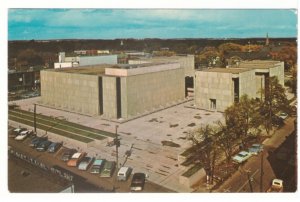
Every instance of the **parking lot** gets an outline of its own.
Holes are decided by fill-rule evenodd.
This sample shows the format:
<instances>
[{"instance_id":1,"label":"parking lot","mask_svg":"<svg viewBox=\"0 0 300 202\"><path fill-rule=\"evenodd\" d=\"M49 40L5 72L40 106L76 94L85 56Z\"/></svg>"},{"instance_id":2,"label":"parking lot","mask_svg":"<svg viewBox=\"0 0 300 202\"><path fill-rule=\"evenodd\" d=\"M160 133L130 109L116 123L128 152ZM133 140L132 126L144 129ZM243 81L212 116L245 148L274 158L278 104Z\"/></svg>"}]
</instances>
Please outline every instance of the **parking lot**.
<instances>
[{"instance_id":1,"label":"parking lot","mask_svg":"<svg viewBox=\"0 0 300 202\"><path fill-rule=\"evenodd\" d=\"M86 171L82 171L75 167L68 167L66 163L61 160L62 155L67 148L62 146L56 153L40 152L33 148L29 147L30 142L34 137L29 135L24 141L18 141L13 138L9 138L9 151L10 157L9 159L10 165L21 165L21 168L9 170L9 190L13 192L57 192L63 181L69 181L75 185L75 192L130 192L131 175L126 181L117 181L116 175L118 170L114 169L113 177L103 178L98 174L94 174L90 173L91 166ZM146 182L143 192L170 192L170 190L164 188L156 185L150 182ZM48 177L55 179L54 182L51 178L52 182L46 183L42 186L35 189L35 185L31 188L26 187L24 184L29 178L36 179L36 183L42 183L45 181L49 181ZM14 173L19 171L23 168L22 172L26 172L31 177L25 178L15 178ZM12 132L10 129L8 133Z\"/></svg>"},{"instance_id":2,"label":"parking lot","mask_svg":"<svg viewBox=\"0 0 300 202\"><path fill-rule=\"evenodd\" d=\"M133 168L133 172L143 172L149 175L148 180L172 190L179 192L190 192L192 190L179 184L179 176L184 172L184 168L178 165L178 155L190 146L190 142L185 138L188 132L203 124L213 123L223 119L223 114L216 112L211 112L190 108L192 101L178 105L121 124L104 120L99 117L90 117L64 111L48 108L41 106L37 106L37 113L54 117L62 117L68 121L84 125L85 126L114 133L118 124L118 132L121 144L119 148L119 163ZM115 147L110 147L105 144L87 148L86 151L90 156L104 158L108 160L115 160L116 156ZM38 102L40 98L38 97L15 102L22 110L33 111L33 104ZM169 141L178 145L177 147L163 146L162 141ZM74 147L72 140L63 143L68 147ZM125 152L131 150L131 155L127 158Z\"/></svg>"}]
</instances>

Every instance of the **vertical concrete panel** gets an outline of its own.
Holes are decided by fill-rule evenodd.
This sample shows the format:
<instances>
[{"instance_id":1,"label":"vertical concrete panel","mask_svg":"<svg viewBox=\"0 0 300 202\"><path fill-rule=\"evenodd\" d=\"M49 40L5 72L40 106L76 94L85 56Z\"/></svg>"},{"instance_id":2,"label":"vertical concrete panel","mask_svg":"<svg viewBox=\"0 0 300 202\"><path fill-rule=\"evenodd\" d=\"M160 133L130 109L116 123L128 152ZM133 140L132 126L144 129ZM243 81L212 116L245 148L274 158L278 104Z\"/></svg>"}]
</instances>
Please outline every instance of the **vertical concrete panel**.
<instances>
[{"instance_id":1,"label":"vertical concrete panel","mask_svg":"<svg viewBox=\"0 0 300 202\"><path fill-rule=\"evenodd\" d=\"M250 70L248 71L239 73L239 93L240 97L245 94L247 94L249 98L255 98L256 96L257 87L255 86L257 85L255 75L255 70Z\"/></svg>"},{"instance_id":2,"label":"vertical concrete panel","mask_svg":"<svg viewBox=\"0 0 300 202\"><path fill-rule=\"evenodd\" d=\"M103 116L110 119L115 119L117 118L116 93L116 77L103 76Z\"/></svg>"},{"instance_id":3,"label":"vertical concrete panel","mask_svg":"<svg viewBox=\"0 0 300 202\"><path fill-rule=\"evenodd\" d=\"M127 77L121 77L121 102L122 116L125 120L126 119L128 118L127 105L128 107L127 96L128 98L127 89Z\"/></svg>"},{"instance_id":4,"label":"vertical concrete panel","mask_svg":"<svg viewBox=\"0 0 300 202\"><path fill-rule=\"evenodd\" d=\"M127 77L126 79L127 89L127 113L128 117L131 117L155 110L156 108L166 106L174 103L180 100L184 100L184 70L181 68L177 69L136 75Z\"/></svg>"},{"instance_id":5,"label":"vertical concrete panel","mask_svg":"<svg viewBox=\"0 0 300 202\"><path fill-rule=\"evenodd\" d=\"M210 105L210 99L216 99L216 111L223 111L229 106L233 103L233 94L232 77L231 73L209 72L200 71L196 71L195 76L196 74L195 85L195 103L196 107L208 110L211 110Z\"/></svg>"},{"instance_id":6,"label":"vertical concrete panel","mask_svg":"<svg viewBox=\"0 0 300 202\"><path fill-rule=\"evenodd\" d=\"M98 90L98 76L94 75L86 75L80 74L59 72L53 71L46 71L41 74L42 96L42 102L43 104L66 110L89 115L97 115L99 110L98 97L99 97L97 92ZM87 85L88 82L93 85Z\"/></svg>"}]
</instances>

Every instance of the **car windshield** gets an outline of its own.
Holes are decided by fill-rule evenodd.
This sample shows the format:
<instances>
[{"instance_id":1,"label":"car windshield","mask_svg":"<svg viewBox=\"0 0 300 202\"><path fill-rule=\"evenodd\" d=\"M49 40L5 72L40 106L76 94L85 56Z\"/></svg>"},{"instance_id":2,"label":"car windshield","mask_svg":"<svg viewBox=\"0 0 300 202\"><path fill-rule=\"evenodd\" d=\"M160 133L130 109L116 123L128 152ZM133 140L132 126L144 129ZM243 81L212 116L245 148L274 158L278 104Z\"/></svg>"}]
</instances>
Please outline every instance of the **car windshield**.
<instances>
[{"instance_id":1,"label":"car windshield","mask_svg":"<svg viewBox=\"0 0 300 202\"><path fill-rule=\"evenodd\" d=\"M248 155L239 153L238 156L241 157L246 157Z\"/></svg>"}]
</instances>

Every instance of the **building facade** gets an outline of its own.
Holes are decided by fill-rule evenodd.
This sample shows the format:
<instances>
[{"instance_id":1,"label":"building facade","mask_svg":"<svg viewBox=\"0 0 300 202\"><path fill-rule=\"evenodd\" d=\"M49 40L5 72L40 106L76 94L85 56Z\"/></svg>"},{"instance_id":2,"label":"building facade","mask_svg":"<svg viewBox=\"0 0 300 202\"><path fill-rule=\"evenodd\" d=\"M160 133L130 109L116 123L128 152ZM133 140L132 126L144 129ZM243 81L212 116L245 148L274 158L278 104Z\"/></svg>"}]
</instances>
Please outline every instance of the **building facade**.
<instances>
[{"instance_id":1,"label":"building facade","mask_svg":"<svg viewBox=\"0 0 300 202\"><path fill-rule=\"evenodd\" d=\"M148 113L164 107L172 105L184 100L184 72L179 63L161 63L157 64L130 65L122 66L97 66L78 68L41 71L41 103L48 106L93 116L101 116L108 119L128 119Z\"/></svg>"},{"instance_id":2,"label":"building facade","mask_svg":"<svg viewBox=\"0 0 300 202\"><path fill-rule=\"evenodd\" d=\"M219 68L213 68L202 71L196 71L195 76L195 106L199 108L208 110L217 111L224 111L228 106L232 105L235 101L238 102L240 96L244 94L248 94L250 98L255 98L255 75L253 70L243 69L237 68L233 69Z\"/></svg>"},{"instance_id":3,"label":"building facade","mask_svg":"<svg viewBox=\"0 0 300 202\"><path fill-rule=\"evenodd\" d=\"M245 94L247 94L249 98L254 98L263 99L266 94L269 78L275 76L278 78L280 84L284 86L284 67L283 62L275 61L267 61L255 60L253 61L246 61L229 68L213 68L195 72L195 92L194 105L198 108L215 111L219 111L223 112L227 107L231 106L234 102L238 102L240 97Z\"/></svg>"}]
</instances>

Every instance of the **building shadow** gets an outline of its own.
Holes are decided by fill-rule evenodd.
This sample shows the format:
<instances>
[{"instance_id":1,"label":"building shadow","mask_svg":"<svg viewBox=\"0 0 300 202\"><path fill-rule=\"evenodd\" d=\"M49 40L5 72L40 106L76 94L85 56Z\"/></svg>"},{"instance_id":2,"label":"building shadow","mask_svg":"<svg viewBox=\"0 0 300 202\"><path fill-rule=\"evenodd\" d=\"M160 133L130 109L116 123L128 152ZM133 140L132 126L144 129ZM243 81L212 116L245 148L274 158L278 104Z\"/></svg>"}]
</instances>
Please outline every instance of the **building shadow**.
<instances>
[{"instance_id":1,"label":"building shadow","mask_svg":"<svg viewBox=\"0 0 300 202\"><path fill-rule=\"evenodd\" d=\"M286 137L285 141L277 148L273 150L270 149L268 152L269 155L267 159L269 162L275 174L275 177L283 180L284 182L284 192L295 192L297 189L297 140L296 133L295 131L290 134L290 135Z\"/></svg>"}]
</instances>

